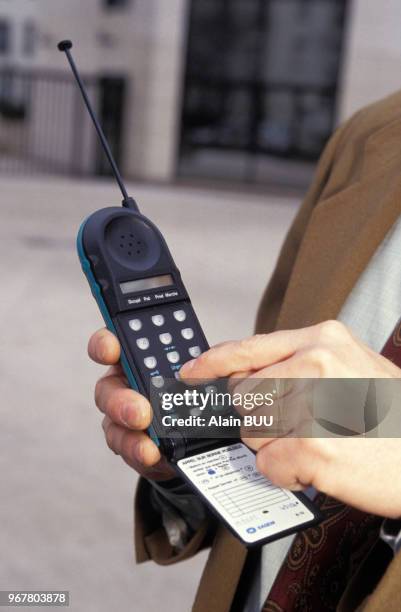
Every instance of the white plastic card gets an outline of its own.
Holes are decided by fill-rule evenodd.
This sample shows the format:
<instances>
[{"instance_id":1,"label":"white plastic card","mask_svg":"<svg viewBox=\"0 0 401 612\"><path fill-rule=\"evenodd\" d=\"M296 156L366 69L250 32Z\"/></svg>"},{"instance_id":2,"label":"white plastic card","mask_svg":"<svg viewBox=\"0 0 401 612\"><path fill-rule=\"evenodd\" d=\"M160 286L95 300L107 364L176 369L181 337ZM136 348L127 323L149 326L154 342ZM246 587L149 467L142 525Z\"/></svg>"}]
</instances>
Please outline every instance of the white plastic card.
<instances>
[{"instance_id":1,"label":"white plastic card","mask_svg":"<svg viewBox=\"0 0 401 612\"><path fill-rule=\"evenodd\" d=\"M191 456L178 461L176 466L241 540L247 544L254 544L262 540L279 538L282 532L295 531L315 521L316 516L301 499L290 491L275 486L256 470L255 456L243 443L236 443Z\"/></svg>"}]
</instances>

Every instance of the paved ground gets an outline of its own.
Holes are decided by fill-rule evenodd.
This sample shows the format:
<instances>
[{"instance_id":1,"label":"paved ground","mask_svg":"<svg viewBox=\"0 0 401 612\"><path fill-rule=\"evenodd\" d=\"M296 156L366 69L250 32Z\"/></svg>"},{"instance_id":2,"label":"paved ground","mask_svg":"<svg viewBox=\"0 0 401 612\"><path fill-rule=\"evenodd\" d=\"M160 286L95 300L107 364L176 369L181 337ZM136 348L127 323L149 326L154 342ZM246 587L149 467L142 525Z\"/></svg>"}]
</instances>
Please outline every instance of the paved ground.
<instances>
[{"instance_id":1,"label":"paved ground","mask_svg":"<svg viewBox=\"0 0 401 612\"><path fill-rule=\"evenodd\" d=\"M89 362L86 356L87 337L101 322L77 262L74 247L75 234L82 218L96 208L118 202L118 192L108 183L75 183L37 178L29 180L1 180L0 258L2 290L0 294L1 329L0 378L1 415L0 448L0 589L70 589L73 612L141 612L158 609L161 597L165 609L187 612L205 559L205 555L172 568L160 568L152 564L134 566L132 540L132 499L136 475L106 449L100 428L100 418L93 406L92 386L101 369ZM133 190L144 211L164 230L211 344L251 333L256 305L264 285L273 268L278 249L295 210L295 201L266 196L141 186Z\"/></svg>"}]
</instances>

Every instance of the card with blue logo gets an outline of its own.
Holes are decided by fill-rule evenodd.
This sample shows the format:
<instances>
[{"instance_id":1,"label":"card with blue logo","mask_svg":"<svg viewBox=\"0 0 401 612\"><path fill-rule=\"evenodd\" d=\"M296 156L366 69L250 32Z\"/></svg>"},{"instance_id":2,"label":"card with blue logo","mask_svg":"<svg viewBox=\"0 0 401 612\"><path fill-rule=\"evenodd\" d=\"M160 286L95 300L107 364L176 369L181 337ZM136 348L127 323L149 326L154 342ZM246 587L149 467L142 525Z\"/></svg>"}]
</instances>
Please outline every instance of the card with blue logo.
<instances>
[{"instance_id":1,"label":"card with blue logo","mask_svg":"<svg viewBox=\"0 0 401 612\"><path fill-rule=\"evenodd\" d=\"M182 474L195 488L212 509L244 544L249 545L259 544L274 540L312 525L319 521L322 516L305 495L280 488L274 485L256 469L255 456L249 448L240 442L190 456L177 462L177 466Z\"/></svg>"}]
</instances>

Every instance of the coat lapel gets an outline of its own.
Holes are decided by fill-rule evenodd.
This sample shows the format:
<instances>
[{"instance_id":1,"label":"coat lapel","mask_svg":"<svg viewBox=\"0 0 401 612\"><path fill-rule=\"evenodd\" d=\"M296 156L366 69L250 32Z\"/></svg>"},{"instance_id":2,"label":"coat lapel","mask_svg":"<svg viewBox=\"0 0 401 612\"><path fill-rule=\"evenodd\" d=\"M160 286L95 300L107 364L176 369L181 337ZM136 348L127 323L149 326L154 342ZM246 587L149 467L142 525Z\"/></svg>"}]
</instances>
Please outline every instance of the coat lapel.
<instances>
[{"instance_id":1,"label":"coat lapel","mask_svg":"<svg viewBox=\"0 0 401 612\"><path fill-rule=\"evenodd\" d=\"M229 612L231 608L232 604L245 562L247 555L247 550L225 527L220 526L217 532L216 537L201 579L193 608L193 612Z\"/></svg>"},{"instance_id":2,"label":"coat lapel","mask_svg":"<svg viewBox=\"0 0 401 612\"><path fill-rule=\"evenodd\" d=\"M293 270L278 322L278 328L293 328L310 325L329 319L336 318L347 297L376 250L401 213L401 117L371 135L365 145L364 156L359 178L354 182L328 198L324 198L316 205L303 240L297 260Z\"/></svg>"}]
</instances>

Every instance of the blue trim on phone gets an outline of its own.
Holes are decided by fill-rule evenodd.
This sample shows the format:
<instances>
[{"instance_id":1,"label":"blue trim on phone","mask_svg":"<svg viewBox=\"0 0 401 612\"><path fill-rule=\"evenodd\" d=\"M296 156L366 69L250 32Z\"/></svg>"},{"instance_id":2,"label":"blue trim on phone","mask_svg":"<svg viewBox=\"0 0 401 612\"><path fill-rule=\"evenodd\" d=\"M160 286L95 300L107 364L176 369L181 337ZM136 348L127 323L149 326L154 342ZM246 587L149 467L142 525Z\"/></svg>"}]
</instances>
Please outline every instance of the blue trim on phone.
<instances>
[{"instance_id":1,"label":"blue trim on phone","mask_svg":"<svg viewBox=\"0 0 401 612\"><path fill-rule=\"evenodd\" d=\"M86 256L83 245L83 232L87 220L84 220L80 227L77 238L77 249L82 268L90 286L92 294L96 301L101 313L107 328L117 337L117 333L114 325L102 295L100 286L97 283L92 271L89 261ZM121 352L120 361L131 388L136 391L140 390L129 364L126 355L121 347ZM157 446L160 446L160 442L156 434L152 425L150 425L148 429L148 433Z\"/></svg>"}]
</instances>

